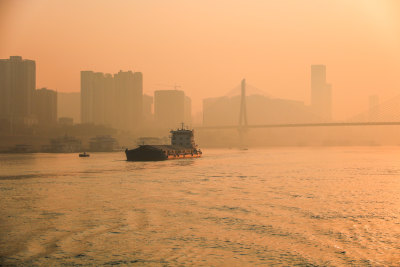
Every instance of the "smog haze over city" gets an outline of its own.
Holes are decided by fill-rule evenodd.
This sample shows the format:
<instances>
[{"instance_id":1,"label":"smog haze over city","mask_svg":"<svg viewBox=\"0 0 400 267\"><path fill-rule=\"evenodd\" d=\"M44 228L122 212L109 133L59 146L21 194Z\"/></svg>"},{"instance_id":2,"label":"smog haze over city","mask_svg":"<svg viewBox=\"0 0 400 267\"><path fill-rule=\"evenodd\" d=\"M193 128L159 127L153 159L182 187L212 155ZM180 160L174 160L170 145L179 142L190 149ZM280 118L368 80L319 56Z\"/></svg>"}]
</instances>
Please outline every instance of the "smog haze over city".
<instances>
[{"instance_id":1,"label":"smog haze over city","mask_svg":"<svg viewBox=\"0 0 400 267\"><path fill-rule=\"evenodd\" d=\"M400 261L400 180L400 1L396 0L223 0L219 1L149 0L0 0L0 218L0 266L112 265L137 266L232 266L276 265L281 266L396 266Z\"/></svg>"}]
</instances>

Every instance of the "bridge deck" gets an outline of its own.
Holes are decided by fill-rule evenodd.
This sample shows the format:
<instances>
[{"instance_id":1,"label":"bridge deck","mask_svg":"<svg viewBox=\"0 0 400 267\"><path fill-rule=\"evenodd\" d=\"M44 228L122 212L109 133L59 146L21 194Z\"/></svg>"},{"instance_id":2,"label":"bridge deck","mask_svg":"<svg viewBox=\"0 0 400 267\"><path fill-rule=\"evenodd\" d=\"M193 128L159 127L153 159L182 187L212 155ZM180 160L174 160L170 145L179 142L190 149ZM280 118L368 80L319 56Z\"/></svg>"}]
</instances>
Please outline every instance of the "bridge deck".
<instances>
[{"instance_id":1,"label":"bridge deck","mask_svg":"<svg viewBox=\"0 0 400 267\"><path fill-rule=\"evenodd\" d=\"M356 126L391 126L400 125L400 122L394 121L396 122L344 122L322 123L310 123L288 124L273 124L255 125L239 126L235 125L225 126L206 126L196 127L194 128L200 130L215 129L239 129L248 128L246 129L253 128L280 128L303 127L333 127Z\"/></svg>"}]
</instances>

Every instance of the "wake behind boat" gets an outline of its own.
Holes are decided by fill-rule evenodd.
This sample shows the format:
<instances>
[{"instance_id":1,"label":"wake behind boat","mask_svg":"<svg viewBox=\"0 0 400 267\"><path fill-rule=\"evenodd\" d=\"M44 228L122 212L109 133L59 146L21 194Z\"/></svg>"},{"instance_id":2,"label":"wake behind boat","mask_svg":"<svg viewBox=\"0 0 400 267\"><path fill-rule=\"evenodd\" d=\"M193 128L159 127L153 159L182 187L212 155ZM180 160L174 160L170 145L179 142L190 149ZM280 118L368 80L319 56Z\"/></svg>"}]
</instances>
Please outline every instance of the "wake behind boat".
<instances>
[{"instance_id":1,"label":"wake behind boat","mask_svg":"<svg viewBox=\"0 0 400 267\"><path fill-rule=\"evenodd\" d=\"M170 159L191 158L197 158L202 156L201 150L197 148L197 146L194 141L194 137L193 130L184 129L182 124L182 128L180 129L170 131L171 135L171 145L141 145L137 148L129 150L127 149L125 150L126 156L128 161L158 161Z\"/></svg>"}]
</instances>

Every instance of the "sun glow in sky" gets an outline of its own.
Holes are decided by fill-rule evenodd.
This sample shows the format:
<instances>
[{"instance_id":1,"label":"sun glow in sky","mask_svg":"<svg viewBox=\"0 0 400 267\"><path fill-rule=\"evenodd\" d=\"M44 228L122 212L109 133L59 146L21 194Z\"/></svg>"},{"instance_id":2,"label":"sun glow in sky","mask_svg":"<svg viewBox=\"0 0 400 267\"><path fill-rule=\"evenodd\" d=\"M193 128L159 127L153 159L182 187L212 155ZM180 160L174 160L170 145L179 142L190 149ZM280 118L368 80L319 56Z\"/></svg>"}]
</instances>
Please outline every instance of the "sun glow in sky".
<instances>
[{"instance_id":1,"label":"sun glow in sky","mask_svg":"<svg viewBox=\"0 0 400 267\"><path fill-rule=\"evenodd\" d=\"M310 97L310 64L327 64L327 81L333 84L334 117L339 119L366 109L369 95L378 93L383 101L400 94L400 2L396 0L298 0L223 0L219 1L149 0L89 0L85 1L71 0L0 0L0 58L7 58L11 55L20 55L25 58L37 60L37 87L46 87L60 91L80 91L79 71L90 70L113 73L130 69L144 72L144 91L149 94L158 89L169 89L158 84L180 84L187 95L193 98L195 111L200 111L202 98L221 96L240 83L244 77L252 84L276 97L301 100L308 104Z\"/></svg>"}]
</instances>

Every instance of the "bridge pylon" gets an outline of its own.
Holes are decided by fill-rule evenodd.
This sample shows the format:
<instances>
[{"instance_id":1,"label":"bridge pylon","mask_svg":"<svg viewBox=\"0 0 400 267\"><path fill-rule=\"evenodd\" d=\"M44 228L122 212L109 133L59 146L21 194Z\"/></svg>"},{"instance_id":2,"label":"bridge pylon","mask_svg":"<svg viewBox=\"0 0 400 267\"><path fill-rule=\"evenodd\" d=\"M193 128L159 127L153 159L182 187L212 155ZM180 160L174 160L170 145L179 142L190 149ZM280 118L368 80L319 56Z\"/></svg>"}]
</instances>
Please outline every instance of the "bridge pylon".
<instances>
[{"instance_id":1,"label":"bridge pylon","mask_svg":"<svg viewBox=\"0 0 400 267\"><path fill-rule=\"evenodd\" d=\"M245 135L247 131L248 121L247 123L247 118L246 99L246 81L244 78L241 82L241 98L240 107L238 131L239 135L239 146L240 148L244 148L246 147L245 140Z\"/></svg>"},{"instance_id":2,"label":"bridge pylon","mask_svg":"<svg viewBox=\"0 0 400 267\"><path fill-rule=\"evenodd\" d=\"M246 101L246 81L244 78L241 83L241 102L240 106L239 123L239 127L247 127L248 123L247 124L247 120Z\"/></svg>"}]
</instances>

